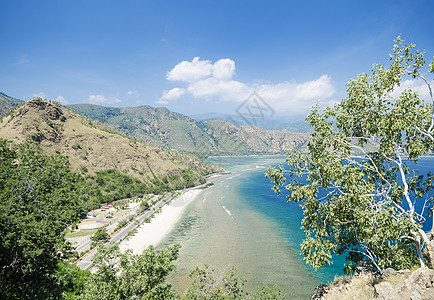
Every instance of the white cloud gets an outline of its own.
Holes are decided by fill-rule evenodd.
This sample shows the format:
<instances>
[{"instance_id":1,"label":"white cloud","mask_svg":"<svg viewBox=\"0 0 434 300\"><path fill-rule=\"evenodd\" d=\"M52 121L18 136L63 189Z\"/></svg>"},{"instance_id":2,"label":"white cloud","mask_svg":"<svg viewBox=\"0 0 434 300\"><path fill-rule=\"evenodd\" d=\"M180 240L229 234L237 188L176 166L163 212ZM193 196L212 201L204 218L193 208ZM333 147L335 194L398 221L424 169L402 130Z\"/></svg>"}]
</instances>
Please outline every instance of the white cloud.
<instances>
[{"instance_id":1,"label":"white cloud","mask_svg":"<svg viewBox=\"0 0 434 300\"><path fill-rule=\"evenodd\" d=\"M221 59L214 63L213 68L213 77L214 77L220 80L231 80L234 74L235 70L235 63L233 60L229 59Z\"/></svg>"},{"instance_id":2,"label":"white cloud","mask_svg":"<svg viewBox=\"0 0 434 300\"><path fill-rule=\"evenodd\" d=\"M108 102L108 98L107 100L104 95L90 95L88 99L89 102L92 103L99 104Z\"/></svg>"},{"instance_id":3,"label":"white cloud","mask_svg":"<svg viewBox=\"0 0 434 300\"><path fill-rule=\"evenodd\" d=\"M161 99L153 102L160 105L164 105L168 104L168 101L167 100L163 100Z\"/></svg>"},{"instance_id":4,"label":"white cloud","mask_svg":"<svg viewBox=\"0 0 434 300\"><path fill-rule=\"evenodd\" d=\"M406 80L402 81L400 86L395 88L391 94L392 97L399 97L400 94L405 90L411 90L414 92L418 93L421 98L425 100L426 100L430 99L429 90L429 89L425 82L421 79L408 79L410 80Z\"/></svg>"},{"instance_id":5,"label":"white cloud","mask_svg":"<svg viewBox=\"0 0 434 300\"><path fill-rule=\"evenodd\" d=\"M241 102L245 101L254 90L260 95L262 99L275 110L288 110L299 113L310 109L317 99L327 100L334 94L335 90L331 78L325 74L316 79L305 82L283 82L275 84L260 84L244 83L233 79L235 72L235 62L229 58L219 60L214 63L208 60L200 60L197 56L191 61L183 61L177 64L172 70L167 73L167 79L170 81L181 81L187 83L186 88L175 88L168 91L163 91L163 95L157 104L167 104L169 100L177 99L182 95L189 95L197 99Z\"/></svg>"},{"instance_id":6,"label":"white cloud","mask_svg":"<svg viewBox=\"0 0 434 300\"><path fill-rule=\"evenodd\" d=\"M171 81L177 81L194 82L210 75L212 71L213 65L212 67L211 61L205 60L207 61L200 61L199 57L195 57L191 62L185 61L181 61L183 62L177 64L171 71L167 73L167 79Z\"/></svg>"},{"instance_id":7,"label":"white cloud","mask_svg":"<svg viewBox=\"0 0 434 300\"><path fill-rule=\"evenodd\" d=\"M36 98L39 97L45 99L47 98L47 95L45 93L41 92L40 92L36 94L32 94L32 98Z\"/></svg>"},{"instance_id":8,"label":"white cloud","mask_svg":"<svg viewBox=\"0 0 434 300\"><path fill-rule=\"evenodd\" d=\"M206 79L200 80L190 84L187 89L190 94L195 98L207 98L216 97L222 100L230 100L237 101L244 100L248 96L249 92L253 92L253 89L244 84L240 82L231 80L227 81L220 80L214 77L211 77Z\"/></svg>"},{"instance_id":9,"label":"white cloud","mask_svg":"<svg viewBox=\"0 0 434 300\"><path fill-rule=\"evenodd\" d=\"M137 91L128 91L127 94L129 96L133 96L137 94Z\"/></svg>"},{"instance_id":10,"label":"white cloud","mask_svg":"<svg viewBox=\"0 0 434 300\"><path fill-rule=\"evenodd\" d=\"M69 102L62 96L58 96L55 100L60 103L64 105L67 105Z\"/></svg>"},{"instance_id":11,"label":"white cloud","mask_svg":"<svg viewBox=\"0 0 434 300\"><path fill-rule=\"evenodd\" d=\"M88 102L94 104L111 104L123 102L120 99L116 98L107 98L103 95L98 94L96 95L90 95L88 99Z\"/></svg>"},{"instance_id":12,"label":"white cloud","mask_svg":"<svg viewBox=\"0 0 434 300\"><path fill-rule=\"evenodd\" d=\"M181 88L173 88L173 89L166 91L168 90L163 91L163 94L160 100L175 100L182 96L185 93L185 89Z\"/></svg>"},{"instance_id":13,"label":"white cloud","mask_svg":"<svg viewBox=\"0 0 434 300\"><path fill-rule=\"evenodd\" d=\"M316 100L330 98L335 92L331 79L328 75L322 75L318 79L302 83L290 82L285 82L273 85L261 85L256 88L259 95L271 106L276 110L290 110L296 112L300 112L310 109Z\"/></svg>"}]
</instances>

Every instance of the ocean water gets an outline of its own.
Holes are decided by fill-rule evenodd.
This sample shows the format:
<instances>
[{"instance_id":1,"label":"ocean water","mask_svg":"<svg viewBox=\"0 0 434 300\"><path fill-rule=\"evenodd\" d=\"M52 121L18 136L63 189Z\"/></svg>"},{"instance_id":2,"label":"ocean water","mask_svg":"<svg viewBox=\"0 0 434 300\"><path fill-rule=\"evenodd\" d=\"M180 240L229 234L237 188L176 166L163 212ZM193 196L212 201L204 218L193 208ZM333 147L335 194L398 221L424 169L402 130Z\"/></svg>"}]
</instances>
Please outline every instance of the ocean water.
<instances>
[{"instance_id":1,"label":"ocean water","mask_svg":"<svg viewBox=\"0 0 434 300\"><path fill-rule=\"evenodd\" d=\"M272 184L264 175L265 167L283 162L284 157L273 157L232 157L211 159L210 161L221 165L232 174L209 179L215 184L200 193L196 200L188 205L178 223L160 246L178 243L182 246L177 264L177 271L168 279L181 294L192 283L188 273L197 266L201 267L207 265L219 271L235 266L240 274L248 280L247 288L252 291L258 286L277 284L287 299L309 299L318 284L332 281L336 275L342 275L344 257L334 257L334 265L326 266L317 271L304 263L299 246L305 234L301 229L302 212L297 204L286 202L284 196L279 197L271 190ZM425 173L434 169L434 158L422 158L417 167ZM431 220L424 227L431 228Z\"/></svg>"}]
</instances>

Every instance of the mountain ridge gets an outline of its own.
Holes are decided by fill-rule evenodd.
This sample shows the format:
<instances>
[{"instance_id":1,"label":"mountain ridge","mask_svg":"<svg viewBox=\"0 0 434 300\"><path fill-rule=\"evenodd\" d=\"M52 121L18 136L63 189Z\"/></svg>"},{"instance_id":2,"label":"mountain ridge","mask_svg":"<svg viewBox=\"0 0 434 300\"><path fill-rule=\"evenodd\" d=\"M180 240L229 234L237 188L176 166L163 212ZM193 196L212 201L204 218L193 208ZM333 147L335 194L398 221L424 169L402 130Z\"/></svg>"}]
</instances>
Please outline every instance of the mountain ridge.
<instances>
[{"instance_id":1,"label":"mountain ridge","mask_svg":"<svg viewBox=\"0 0 434 300\"><path fill-rule=\"evenodd\" d=\"M229 115L224 119L208 119L199 121L185 115L175 112L163 107L154 107L147 105L135 107L109 107L92 104L75 104L68 107L92 120L97 120L109 128L158 147L195 154L200 156L229 155L274 154L285 154L295 147L304 151L309 137L308 132L293 132L286 130L268 130L248 125ZM0 93L0 111L5 115L15 107L26 102Z\"/></svg>"},{"instance_id":2,"label":"mountain ridge","mask_svg":"<svg viewBox=\"0 0 434 300\"><path fill-rule=\"evenodd\" d=\"M24 103L24 101L7 95L4 93L0 92L0 117L3 116L4 116L15 107L23 103Z\"/></svg>"},{"instance_id":3,"label":"mountain ridge","mask_svg":"<svg viewBox=\"0 0 434 300\"><path fill-rule=\"evenodd\" d=\"M268 118L259 118L255 119L255 127L266 130L277 130L295 132L302 132L307 133L312 131L312 128L305 122L304 118L294 117L288 121L285 117L285 121L282 117L270 117ZM227 120L233 124L237 126L241 126L250 125L247 119L239 115L235 115L218 113L207 112L207 113L187 115L191 118L197 121L206 121L216 119L222 119Z\"/></svg>"},{"instance_id":4,"label":"mountain ridge","mask_svg":"<svg viewBox=\"0 0 434 300\"><path fill-rule=\"evenodd\" d=\"M136 107L112 108L89 104L76 104L68 107L89 118L97 120L130 136L161 147L207 156L212 155L238 155L261 154L284 154L295 147L303 149L308 141L309 134L302 132L294 132L274 130L266 130L247 125L236 126L229 120L215 120L197 121L185 115L171 111L166 108L155 108L147 105Z\"/></svg>"}]
</instances>

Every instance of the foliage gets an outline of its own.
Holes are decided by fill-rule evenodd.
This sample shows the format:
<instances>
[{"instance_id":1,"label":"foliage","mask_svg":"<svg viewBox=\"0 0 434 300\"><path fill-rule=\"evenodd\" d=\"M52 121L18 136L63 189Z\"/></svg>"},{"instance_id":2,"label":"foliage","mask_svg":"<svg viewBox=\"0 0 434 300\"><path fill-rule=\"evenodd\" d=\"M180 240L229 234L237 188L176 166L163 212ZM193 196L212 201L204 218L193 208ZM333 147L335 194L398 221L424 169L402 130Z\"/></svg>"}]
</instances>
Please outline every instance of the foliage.
<instances>
[{"instance_id":1,"label":"foliage","mask_svg":"<svg viewBox=\"0 0 434 300\"><path fill-rule=\"evenodd\" d=\"M58 298L60 287L57 281L58 262L63 257L67 257L70 253L70 248L64 237L64 229L70 224L74 223L85 210L84 204L88 200L81 192L79 176L70 171L65 157L43 155L40 149L33 144L29 144L13 147L5 140L0 140L0 287L0 299L45 299Z\"/></svg>"},{"instance_id":2,"label":"foliage","mask_svg":"<svg viewBox=\"0 0 434 300\"><path fill-rule=\"evenodd\" d=\"M114 231L116 232L122 228L126 225L127 225L129 221L126 219L122 219L124 220L119 221L117 226Z\"/></svg>"},{"instance_id":3,"label":"foliage","mask_svg":"<svg viewBox=\"0 0 434 300\"><path fill-rule=\"evenodd\" d=\"M286 298L281 294L280 288L276 285L274 285L271 289L268 285L263 285L261 288L257 287L256 291L251 299L258 300L282 300Z\"/></svg>"},{"instance_id":4,"label":"foliage","mask_svg":"<svg viewBox=\"0 0 434 300\"><path fill-rule=\"evenodd\" d=\"M90 119L104 121L102 120L106 119L119 115L122 111L118 108L110 107L106 107L97 105L89 104L78 104L74 105L69 106L74 110L86 116Z\"/></svg>"},{"instance_id":5,"label":"foliage","mask_svg":"<svg viewBox=\"0 0 434 300\"><path fill-rule=\"evenodd\" d=\"M91 186L92 190L90 196L92 200L92 206L97 207L102 203L112 202L117 200L135 197L140 197L147 193L159 194L164 192L166 190L170 191L184 188L194 186L205 181L204 177L191 168L180 170L180 175L172 175L168 177L163 177L162 181L155 179L151 180L152 184L147 184L139 179L129 176L115 169L100 171L95 172L95 175L88 175L85 177L87 185ZM127 201L122 202L118 202L115 204L121 208L127 206Z\"/></svg>"},{"instance_id":6,"label":"foliage","mask_svg":"<svg viewBox=\"0 0 434 300\"><path fill-rule=\"evenodd\" d=\"M96 270L88 279L85 284L84 292L79 299L108 299L130 299L133 297L142 297L142 299L174 299L176 294L170 285L165 284L164 281L168 274L175 269L174 261L177 259L180 246L176 245L156 252L152 246L148 247L142 254L138 255L131 254L131 250L124 253L120 251L117 245L113 245L107 248L101 248L93 259Z\"/></svg>"},{"instance_id":7,"label":"foliage","mask_svg":"<svg viewBox=\"0 0 434 300\"><path fill-rule=\"evenodd\" d=\"M148 201L148 200L143 199L140 203L140 211L141 213L147 211L151 206L149 202Z\"/></svg>"},{"instance_id":8,"label":"foliage","mask_svg":"<svg viewBox=\"0 0 434 300\"><path fill-rule=\"evenodd\" d=\"M309 153L308 157L293 150L286 159L291 177L285 178L283 167L267 169L266 176L271 178L276 192L280 192L279 187L284 185L289 192L287 200L299 202L304 214L302 225L306 235L301 247L305 260L317 269L331 262L332 254L346 254L347 262L346 271L350 273L361 259L366 259L379 270L389 267L398 269L407 268L418 261L424 266L423 248L427 246L429 251L432 246L421 225L425 222L424 209L430 208L432 204L426 193L433 188L433 174L424 176L409 167L408 162L417 163L420 156L434 150L434 120L432 103L427 104L413 91L405 90L397 97L398 88L406 76L420 79L427 84L433 100L429 81L423 77L420 70L424 66L423 54L415 49L413 44L405 45L399 37L394 45L390 68L374 64L372 74L362 74L347 84L347 97L338 104L321 112L318 106L314 108L306 120L315 128L308 145ZM426 201L423 209L417 210L414 202ZM360 153L362 158L355 158L352 154ZM404 155L408 155L408 160L404 159Z\"/></svg>"},{"instance_id":9,"label":"foliage","mask_svg":"<svg viewBox=\"0 0 434 300\"><path fill-rule=\"evenodd\" d=\"M84 289L84 285L91 273L88 271L82 270L78 267L72 264L62 261L58 262L58 270L57 279L62 291L62 299L69 300L77 299L78 296L82 294Z\"/></svg>"},{"instance_id":10,"label":"foliage","mask_svg":"<svg viewBox=\"0 0 434 300\"><path fill-rule=\"evenodd\" d=\"M92 202L90 206L97 207L102 203L109 203L117 200L129 198L137 196L141 196L149 191L147 184L136 178L126 175L115 169L108 169L110 170L98 171L93 175L87 175L85 178L86 184L92 188L89 195Z\"/></svg>"},{"instance_id":11,"label":"foliage","mask_svg":"<svg viewBox=\"0 0 434 300\"><path fill-rule=\"evenodd\" d=\"M284 299L278 287L270 288L264 285L261 289L257 288L256 292L251 296L245 289L246 280L242 276L238 275L235 266L226 271L218 274L214 269L210 269L206 265L204 270L197 267L191 272L190 277L193 278L193 282L189 289L186 292L185 299L199 300L216 299Z\"/></svg>"},{"instance_id":12,"label":"foliage","mask_svg":"<svg viewBox=\"0 0 434 300\"><path fill-rule=\"evenodd\" d=\"M129 201L127 199L123 199L123 200L116 201L114 204L114 206L116 209L120 209L124 210L124 209L128 208L129 204Z\"/></svg>"},{"instance_id":13,"label":"foliage","mask_svg":"<svg viewBox=\"0 0 434 300\"><path fill-rule=\"evenodd\" d=\"M103 241L107 240L109 236L105 227L101 228L99 228L91 238L92 241L96 242Z\"/></svg>"}]
</instances>

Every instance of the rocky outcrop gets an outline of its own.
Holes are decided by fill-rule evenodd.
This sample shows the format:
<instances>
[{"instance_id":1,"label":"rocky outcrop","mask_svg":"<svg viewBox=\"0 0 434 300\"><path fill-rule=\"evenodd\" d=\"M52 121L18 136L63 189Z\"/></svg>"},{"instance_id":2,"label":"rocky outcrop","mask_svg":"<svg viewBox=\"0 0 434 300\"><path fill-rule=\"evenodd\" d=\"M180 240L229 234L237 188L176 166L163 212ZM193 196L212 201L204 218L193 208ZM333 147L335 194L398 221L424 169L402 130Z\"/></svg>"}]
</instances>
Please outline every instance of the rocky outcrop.
<instances>
[{"instance_id":1,"label":"rocky outcrop","mask_svg":"<svg viewBox=\"0 0 434 300\"><path fill-rule=\"evenodd\" d=\"M382 274L369 272L359 272L352 276L338 278L335 282L329 285L323 284L315 288L315 294L310 298L315 300L338 299L364 299L387 300L434 300L434 270L429 268L420 268L412 272L409 270L396 270L389 268L384 270Z\"/></svg>"}]
</instances>

